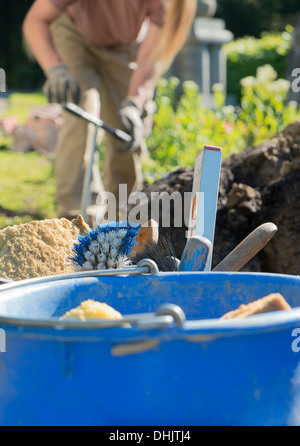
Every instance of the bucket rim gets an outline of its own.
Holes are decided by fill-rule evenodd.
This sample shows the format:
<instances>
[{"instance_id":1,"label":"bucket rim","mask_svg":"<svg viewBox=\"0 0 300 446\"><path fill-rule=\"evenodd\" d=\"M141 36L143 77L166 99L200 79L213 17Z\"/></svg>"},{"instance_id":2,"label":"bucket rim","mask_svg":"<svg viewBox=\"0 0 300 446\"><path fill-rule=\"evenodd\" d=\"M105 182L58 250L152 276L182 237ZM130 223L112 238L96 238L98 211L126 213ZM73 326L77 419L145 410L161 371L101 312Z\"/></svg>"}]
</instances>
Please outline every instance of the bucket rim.
<instances>
[{"instance_id":1,"label":"bucket rim","mask_svg":"<svg viewBox=\"0 0 300 446\"><path fill-rule=\"evenodd\" d=\"M290 311L279 311L258 315L254 315L249 318L241 319L232 319L222 320L219 318L186 320L182 327L177 327L173 323L167 327L143 330L133 326L130 330L120 327L103 327L102 321L62 321L58 319L27 319L16 317L12 317L0 316L0 327L15 331L21 330L23 332L32 330L39 331L46 329L48 333L54 331L54 333L67 336L72 334L76 330L86 334L100 330L102 339L104 334L108 329L112 336L117 334L127 337L131 331L132 336L143 333L148 335L153 334L168 338L172 331L172 336L185 337L195 337L199 336L218 337L231 336L278 330L300 326L300 307L295 307ZM225 278L234 277L271 277L277 280L289 281L291 280L300 286L300 276L289 275L285 274L241 272L179 272L161 272L152 277L163 277L170 276L175 277L179 275L203 276L207 277L214 275ZM58 281L83 280L83 278L75 278L68 274L65 275L47 276L40 278L28 279L10 284L1 285L0 290L0 298L5 297L9 298L13 296L12 291L26 287L50 283L54 281ZM103 280L105 277L99 277L91 274L89 277ZM149 273L145 276L149 277Z\"/></svg>"}]
</instances>

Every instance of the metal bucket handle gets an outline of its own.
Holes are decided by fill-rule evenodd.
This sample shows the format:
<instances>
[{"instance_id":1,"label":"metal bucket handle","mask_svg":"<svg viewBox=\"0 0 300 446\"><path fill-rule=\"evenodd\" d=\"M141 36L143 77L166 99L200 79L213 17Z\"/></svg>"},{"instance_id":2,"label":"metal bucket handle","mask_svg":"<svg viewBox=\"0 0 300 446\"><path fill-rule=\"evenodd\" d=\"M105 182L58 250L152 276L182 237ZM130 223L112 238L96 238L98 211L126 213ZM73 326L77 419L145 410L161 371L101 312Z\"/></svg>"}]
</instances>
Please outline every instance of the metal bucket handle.
<instances>
[{"instance_id":1,"label":"metal bucket handle","mask_svg":"<svg viewBox=\"0 0 300 446\"><path fill-rule=\"evenodd\" d=\"M112 276L125 275L131 275L135 274L139 275L144 274L159 274L159 271L157 265L153 260L149 259L142 259L136 266L132 267L126 267L122 269L93 270L89 271L80 271L72 273L40 277L16 281L0 278L0 292L5 291L12 288L17 288L29 285L35 284L48 283L54 281L69 279L83 278L90 277Z\"/></svg>"},{"instance_id":2,"label":"metal bucket handle","mask_svg":"<svg viewBox=\"0 0 300 446\"><path fill-rule=\"evenodd\" d=\"M177 327L182 327L186 319L185 313L183 311L180 307L174 304L163 304L157 310L156 314L138 314L135 321L138 328L145 329L159 329L171 324L176 323ZM114 345L111 349L111 354L114 356L122 356L130 354L143 353L156 347L161 343L160 339L155 338L144 340L125 342ZM132 316L125 316L122 322L130 320Z\"/></svg>"}]
</instances>

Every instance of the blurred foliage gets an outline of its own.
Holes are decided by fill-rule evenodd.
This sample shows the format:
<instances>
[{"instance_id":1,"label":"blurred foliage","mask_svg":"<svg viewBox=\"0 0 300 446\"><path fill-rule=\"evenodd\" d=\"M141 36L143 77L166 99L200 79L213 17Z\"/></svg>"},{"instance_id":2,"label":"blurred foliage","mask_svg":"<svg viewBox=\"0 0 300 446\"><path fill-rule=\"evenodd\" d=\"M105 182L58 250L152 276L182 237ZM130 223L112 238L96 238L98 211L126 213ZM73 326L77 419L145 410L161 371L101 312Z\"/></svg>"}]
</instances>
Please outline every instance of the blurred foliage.
<instances>
[{"instance_id":1,"label":"blurred foliage","mask_svg":"<svg viewBox=\"0 0 300 446\"><path fill-rule=\"evenodd\" d=\"M40 88L44 79L44 74L37 64L29 60L26 54L22 36L22 24L26 14L34 0L9 0L1 7L0 22L0 67L6 70L8 90L35 90ZM241 37L247 35L259 37L263 31L276 31L283 32L287 23L295 24L296 11L300 10L299 0L217 0L218 7L216 16L224 19L226 23L226 28L232 31L236 37ZM282 74L276 65L276 67L281 76ZM270 63L267 59L266 63Z\"/></svg>"},{"instance_id":2,"label":"blurred foliage","mask_svg":"<svg viewBox=\"0 0 300 446\"><path fill-rule=\"evenodd\" d=\"M8 104L8 108L4 112L0 113L0 119L6 117L15 117L18 125L25 125L29 114L35 107L40 106L47 104L47 100L41 91L34 93L13 93L9 95ZM13 134L4 134L0 129L0 148L8 147L12 144L13 140Z\"/></svg>"},{"instance_id":3,"label":"blurred foliage","mask_svg":"<svg viewBox=\"0 0 300 446\"><path fill-rule=\"evenodd\" d=\"M279 77L286 78L286 74L288 61L288 57L292 43L292 35L293 29L289 24L283 33L262 33L260 38L248 37L241 38L224 45L224 50L227 56L227 93L235 96L239 102L241 93L240 80L247 76L254 76L258 67L264 64L270 64L276 71Z\"/></svg>"},{"instance_id":4,"label":"blurred foliage","mask_svg":"<svg viewBox=\"0 0 300 446\"><path fill-rule=\"evenodd\" d=\"M193 168L197 155L204 145L222 146L223 152L223 160L233 153L237 153L252 145L257 145L269 139L282 130L288 124L300 118L300 113L295 102L285 103L290 84L287 80L277 78L277 72L269 65L258 68L256 76L248 76L242 80L242 95L240 107L227 106L225 102L226 98L221 85L214 85L214 109L208 109L203 105L198 86L194 82L188 81L183 83L183 92L178 99L177 93L179 84L178 78L161 79L158 86L156 98L157 111L154 117L154 128L147 141L149 155L144 161L144 171L148 172L147 176L148 182L179 167Z\"/></svg>"},{"instance_id":5,"label":"blurred foliage","mask_svg":"<svg viewBox=\"0 0 300 446\"><path fill-rule=\"evenodd\" d=\"M53 163L54 162L35 152L25 153L17 153L9 151L0 150L0 229L10 225L25 223L34 219L54 218L56 214L55 191ZM5 216L5 212L1 212L1 207L9 210L12 215Z\"/></svg>"},{"instance_id":6,"label":"blurred foliage","mask_svg":"<svg viewBox=\"0 0 300 446\"><path fill-rule=\"evenodd\" d=\"M1 6L0 21L0 67L4 69L6 73L7 86L8 90L35 90L40 88L44 79L44 75L37 63L29 60L26 53L22 35L22 24L26 14L34 0L11 0L6 2Z\"/></svg>"},{"instance_id":7,"label":"blurred foliage","mask_svg":"<svg viewBox=\"0 0 300 446\"><path fill-rule=\"evenodd\" d=\"M17 93L13 93L9 96L8 103L8 109L2 115L0 112L0 118L4 116L16 116L20 125L25 125L27 119L29 114L35 107L45 105L48 103L46 97L42 92L28 93L19 93L15 92Z\"/></svg>"},{"instance_id":8,"label":"blurred foliage","mask_svg":"<svg viewBox=\"0 0 300 446\"><path fill-rule=\"evenodd\" d=\"M299 0L217 0L218 7L216 16L225 20L226 24L226 28L233 32L236 38L247 35L257 37L259 37L263 31L274 31L283 32L287 24L295 25L296 21L296 15L300 8Z\"/></svg>"}]
</instances>

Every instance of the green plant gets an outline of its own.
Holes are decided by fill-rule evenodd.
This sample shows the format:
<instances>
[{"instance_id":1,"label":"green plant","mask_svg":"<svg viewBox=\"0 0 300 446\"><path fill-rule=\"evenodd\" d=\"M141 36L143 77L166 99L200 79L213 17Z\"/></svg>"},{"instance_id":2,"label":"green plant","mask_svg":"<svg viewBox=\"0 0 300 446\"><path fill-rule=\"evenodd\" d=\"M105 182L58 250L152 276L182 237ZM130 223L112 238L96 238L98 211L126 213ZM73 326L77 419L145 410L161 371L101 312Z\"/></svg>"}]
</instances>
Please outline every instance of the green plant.
<instances>
[{"instance_id":1,"label":"green plant","mask_svg":"<svg viewBox=\"0 0 300 446\"><path fill-rule=\"evenodd\" d=\"M236 108L225 103L226 98L221 85L214 85L214 107L210 109L204 106L197 84L191 81L182 83L183 93L177 98L179 80L175 78L161 79L158 85L156 99L157 111L154 117L154 128L147 141L149 155L144 161L144 170L147 174L148 181L159 177L163 174L180 167L193 168L198 152L206 145L222 146L223 152L223 160L233 153L237 153L254 144L259 144L283 130L286 125L298 119L300 115L296 103L291 102L285 106L286 95L289 89L289 82L282 79L278 79L275 70L269 65L258 68L256 77L247 77L242 82L242 92L241 105Z\"/></svg>"},{"instance_id":2,"label":"green plant","mask_svg":"<svg viewBox=\"0 0 300 446\"><path fill-rule=\"evenodd\" d=\"M247 76L254 76L258 67L262 65L269 64L274 68L280 78L285 78L286 76L288 54L291 48L293 27L287 26L285 31L281 33L262 33L260 39L247 36L233 41L227 44L225 44L223 48L227 57L227 94L235 96L240 102L241 94L240 80Z\"/></svg>"},{"instance_id":3,"label":"green plant","mask_svg":"<svg viewBox=\"0 0 300 446\"><path fill-rule=\"evenodd\" d=\"M242 121L247 122L247 146L256 145L267 139L271 136L282 130L288 124L295 121L300 117L296 102L285 103L290 87L290 82L284 79L277 79L277 73L270 65L266 65L257 69L256 77L249 76L241 80L242 99L239 117Z\"/></svg>"}]
</instances>

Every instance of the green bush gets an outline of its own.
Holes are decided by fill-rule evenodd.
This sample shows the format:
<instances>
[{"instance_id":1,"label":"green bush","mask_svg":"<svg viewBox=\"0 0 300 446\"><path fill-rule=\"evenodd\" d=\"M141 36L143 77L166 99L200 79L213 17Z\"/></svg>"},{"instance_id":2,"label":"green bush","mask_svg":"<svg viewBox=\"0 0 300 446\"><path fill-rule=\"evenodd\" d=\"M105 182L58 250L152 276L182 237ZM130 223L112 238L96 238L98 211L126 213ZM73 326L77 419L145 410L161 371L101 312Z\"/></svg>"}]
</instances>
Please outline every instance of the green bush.
<instances>
[{"instance_id":1,"label":"green bush","mask_svg":"<svg viewBox=\"0 0 300 446\"><path fill-rule=\"evenodd\" d=\"M157 88L156 103L158 108L154 118L154 128L147 141L149 156L144 162L144 171L149 173L148 179L157 178L163 174L179 167L193 167L197 154L205 144L221 145L227 147L226 151L231 153L243 145L243 135L246 131L244 124L240 122L236 123L236 116L234 107L225 105L225 97L220 86L215 86L215 106L214 110L207 109L202 103L202 99L197 84L191 81L183 82L183 93L176 104L175 100L177 87L180 81L173 77L168 80L161 79ZM230 143L235 140L235 147Z\"/></svg>"},{"instance_id":2,"label":"green bush","mask_svg":"<svg viewBox=\"0 0 300 446\"><path fill-rule=\"evenodd\" d=\"M286 77L288 55L290 51L292 42L292 34L293 28L287 25L286 31L282 33L262 33L260 40L253 37L247 37L241 38L224 45L223 47L227 57L227 93L236 97L239 102L241 94L240 80L247 76L254 76L258 67L265 64L270 64L278 74L279 77L284 78Z\"/></svg>"},{"instance_id":3,"label":"green bush","mask_svg":"<svg viewBox=\"0 0 300 446\"><path fill-rule=\"evenodd\" d=\"M148 180L152 180L179 167L193 168L198 152L206 145L222 146L223 152L223 160L233 153L237 153L252 145L256 145L268 140L290 123L300 118L300 113L295 102L284 105L290 85L289 81L278 79L275 70L269 65L258 68L256 77L248 76L241 81L242 94L240 107L236 107L225 105L226 98L221 85L214 85L214 109L209 109L204 106L196 83L189 81L183 83L183 93L177 100L177 93L179 81L177 78L161 79L158 86L156 97L157 111L154 117L154 128L147 141L149 155L144 161L144 171L148 173Z\"/></svg>"}]
</instances>

